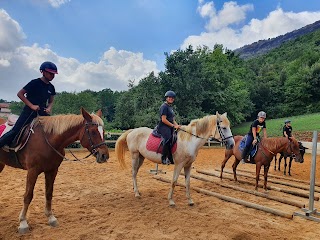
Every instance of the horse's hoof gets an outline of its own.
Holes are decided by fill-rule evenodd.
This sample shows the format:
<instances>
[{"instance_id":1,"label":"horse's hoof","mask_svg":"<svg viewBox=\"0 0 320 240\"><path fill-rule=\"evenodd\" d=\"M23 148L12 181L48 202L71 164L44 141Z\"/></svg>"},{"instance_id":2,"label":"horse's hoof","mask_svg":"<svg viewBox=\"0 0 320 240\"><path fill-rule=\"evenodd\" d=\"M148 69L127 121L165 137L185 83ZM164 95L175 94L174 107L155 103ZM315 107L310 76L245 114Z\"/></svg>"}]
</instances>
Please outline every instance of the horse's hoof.
<instances>
[{"instance_id":1,"label":"horse's hoof","mask_svg":"<svg viewBox=\"0 0 320 240\"><path fill-rule=\"evenodd\" d=\"M169 200L169 206L171 207L175 207L175 202L173 200Z\"/></svg>"},{"instance_id":2,"label":"horse's hoof","mask_svg":"<svg viewBox=\"0 0 320 240\"><path fill-rule=\"evenodd\" d=\"M29 228L28 227L24 228L20 228L19 226L18 230L19 234L25 234L29 232Z\"/></svg>"},{"instance_id":3,"label":"horse's hoof","mask_svg":"<svg viewBox=\"0 0 320 240\"><path fill-rule=\"evenodd\" d=\"M141 197L141 196L138 192L136 195L135 193L135 198L136 198L140 199Z\"/></svg>"},{"instance_id":4,"label":"horse's hoof","mask_svg":"<svg viewBox=\"0 0 320 240\"><path fill-rule=\"evenodd\" d=\"M58 222L56 218L55 217L51 217L48 222L51 227L57 227L58 226Z\"/></svg>"},{"instance_id":5,"label":"horse's hoof","mask_svg":"<svg viewBox=\"0 0 320 240\"><path fill-rule=\"evenodd\" d=\"M25 234L29 232L29 228L28 224L26 220L22 220L24 221L21 221L19 226L18 229L19 234Z\"/></svg>"},{"instance_id":6,"label":"horse's hoof","mask_svg":"<svg viewBox=\"0 0 320 240\"><path fill-rule=\"evenodd\" d=\"M191 199L189 202L189 206L194 206L194 203Z\"/></svg>"}]
</instances>

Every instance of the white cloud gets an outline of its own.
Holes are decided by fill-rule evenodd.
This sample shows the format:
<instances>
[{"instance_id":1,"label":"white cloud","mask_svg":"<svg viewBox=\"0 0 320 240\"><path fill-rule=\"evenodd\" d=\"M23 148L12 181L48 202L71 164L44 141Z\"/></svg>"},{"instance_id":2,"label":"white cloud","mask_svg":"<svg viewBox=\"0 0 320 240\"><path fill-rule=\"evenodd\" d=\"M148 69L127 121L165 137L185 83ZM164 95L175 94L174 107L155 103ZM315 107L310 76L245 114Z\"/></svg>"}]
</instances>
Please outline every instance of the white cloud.
<instances>
[{"instance_id":1,"label":"white cloud","mask_svg":"<svg viewBox=\"0 0 320 240\"><path fill-rule=\"evenodd\" d=\"M62 5L67 3L71 1L72 0L48 0L49 3L52 7L57 8L58 8Z\"/></svg>"},{"instance_id":2,"label":"white cloud","mask_svg":"<svg viewBox=\"0 0 320 240\"><path fill-rule=\"evenodd\" d=\"M25 37L25 35L22 30L20 26L16 21L12 19L6 11L2 9L0 9L0 52L4 53L5 52L9 52L13 50L20 45L23 40ZM2 57L1 54L0 57Z\"/></svg>"},{"instance_id":3,"label":"white cloud","mask_svg":"<svg viewBox=\"0 0 320 240\"><path fill-rule=\"evenodd\" d=\"M99 91L106 88L114 90L127 90L128 80L139 80L146 76L153 71L158 74L156 62L144 59L142 53L136 53L123 50L117 50L112 47L104 53L98 63L92 62L82 63L73 58L67 58L60 56L51 49L49 45L40 46L36 43L31 46L23 46L23 38L25 37L18 23L13 20L6 12L0 10L0 33L7 36L6 40L0 39L0 99L11 100L18 100L16 93L32 79L40 77L39 66L44 61L52 61L57 65L59 73L52 82L56 88L57 92L67 91L68 92L77 92L88 89L95 91Z\"/></svg>"},{"instance_id":4,"label":"white cloud","mask_svg":"<svg viewBox=\"0 0 320 240\"><path fill-rule=\"evenodd\" d=\"M207 31L203 32L199 35L190 36L183 41L181 48L183 49L190 45L197 46L201 46L205 45L211 48L216 44L221 44L225 47L232 50L257 41L275 37L300 28L319 20L320 18L320 12L301 12L297 13L291 12L284 12L280 7L269 14L266 18L261 20L257 19L252 19L250 22L239 29L234 26L244 20L245 20L247 11L253 10L253 6L248 4L241 6L234 2L228 2L224 3L223 7L219 12L215 8L213 2L209 2L205 3L203 0L199 2L198 13L204 18L208 18L208 21L205 27Z\"/></svg>"},{"instance_id":5,"label":"white cloud","mask_svg":"<svg viewBox=\"0 0 320 240\"><path fill-rule=\"evenodd\" d=\"M240 6L236 4L238 3L231 1L229 2L225 2L221 11L217 12L214 6L214 2L209 2L202 5L201 3L199 7L198 6L198 10L200 14L203 18L209 18L209 22L205 26L208 32L212 32L223 28L228 26L229 25L233 24L237 24L245 20L247 10L248 11L253 10L253 5L251 4L247 4Z\"/></svg>"}]
</instances>

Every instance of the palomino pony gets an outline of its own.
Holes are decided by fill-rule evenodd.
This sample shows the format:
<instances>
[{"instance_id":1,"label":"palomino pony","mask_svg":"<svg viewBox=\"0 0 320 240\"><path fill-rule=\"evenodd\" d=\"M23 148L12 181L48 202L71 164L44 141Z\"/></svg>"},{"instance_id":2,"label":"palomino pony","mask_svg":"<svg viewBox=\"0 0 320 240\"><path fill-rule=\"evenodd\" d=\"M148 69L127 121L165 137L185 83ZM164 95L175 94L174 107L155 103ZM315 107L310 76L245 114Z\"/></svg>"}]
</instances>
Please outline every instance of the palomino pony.
<instances>
[{"instance_id":1,"label":"palomino pony","mask_svg":"<svg viewBox=\"0 0 320 240\"><path fill-rule=\"evenodd\" d=\"M232 148L234 144L234 140L230 128L230 124L226 113L220 115L217 111L216 115L212 115L206 116L200 119L193 120L188 126L182 126L180 131L177 134L177 150L173 153L174 163L174 172L170 190L168 195L169 205L171 206L175 206L175 202L173 200L173 192L177 182L180 173L183 167L184 169L186 188L186 196L191 207L194 203L190 195L190 177L191 165L195 160L199 149L203 146L210 136L212 136L218 140L224 142L227 148ZM137 184L137 174L139 169L143 163L145 158L150 160L155 163L161 164L161 153L158 153L147 150L146 145L149 136L152 132L152 129L144 127L132 129L122 134L117 140L115 148L116 156L122 167L125 167L124 157L127 146L131 154L132 162L132 174L135 197L140 197L140 195Z\"/></svg>"},{"instance_id":2,"label":"palomino pony","mask_svg":"<svg viewBox=\"0 0 320 240\"><path fill-rule=\"evenodd\" d=\"M96 161L99 163L105 162L109 157L109 153L103 137L103 122L101 118L101 111L91 115L83 109L81 109L82 115L72 115L42 116L35 119L35 123L30 130L30 137L26 145L22 149L17 152L15 156L4 148L0 149L0 173L6 165L27 170L26 189L24 196L24 205L19 217L20 225L18 229L20 233L26 233L29 229L26 217L27 211L33 197L33 190L39 174L44 172L45 176L45 194L46 200L45 209L45 213L48 218L49 225L53 226L57 226L58 222L53 214L51 206L54 182L60 165L64 158L65 153L64 148L75 141L80 140L81 145L87 149L96 156Z\"/></svg>"},{"instance_id":3,"label":"palomino pony","mask_svg":"<svg viewBox=\"0 0 320 240\"><path fill-rule=\"evenodd\" d=\"M263 138L259 144L257 152L252 161L254 161L256 165L256 183L255 188L257 191L258 187L259 176L262 165L264 166L264 189L267 190L267 176L270 165L274 155L280 152L285 152L292 155L298 162L304 161L300 153L300 149L297 140L294 139L290 140L285 137L274 137L272 138ZM222 179L223 170L227 162L233 154L235 156L235 160L232 166L234 175L234 180L237 182L236 169L241 159L241 152L239 149L239 145L243 137L241 136L234 136L235 143L234 148L229 150L225 150L225 157L222 163L221 167L221 171L220 178Z\"/></svg>"},{"instance_id":4,"label":"palomino pony","mask_svg":"<svg viewBox=\"0 0 320 240\"><path fill-rule=\"evenodd\" d=\"M278 165L278 171L280 171L280 167L282 158L284 159L284 170L283 174L286 175L286 171L287 165L288 167L288 173L290 177L291 175L291 169L293 158L292 156L286 153L280 153L280 156L278 160L279 160ZM303 159L305 152L305 150L309 148L303 146L302 142L299 141L298 144L299 142L300 153ZM276 167L277 163L277 159L275 154L274 158L275 162L274 168L275 172L277 169ZM287 157L291 158L290 159L289 162L289 166L287 164ZM303 161L299 163L303 163L305 161Z\"/></svg>"}]
</instances>

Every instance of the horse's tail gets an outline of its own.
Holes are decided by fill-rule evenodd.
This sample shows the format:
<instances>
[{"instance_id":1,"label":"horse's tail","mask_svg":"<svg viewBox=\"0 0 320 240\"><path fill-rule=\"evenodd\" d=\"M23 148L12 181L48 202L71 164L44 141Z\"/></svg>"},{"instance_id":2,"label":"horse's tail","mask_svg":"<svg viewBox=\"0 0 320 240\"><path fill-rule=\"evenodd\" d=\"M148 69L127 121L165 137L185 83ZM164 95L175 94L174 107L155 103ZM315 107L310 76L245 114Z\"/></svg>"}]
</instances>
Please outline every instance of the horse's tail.
<instances>
[{"instance_id":1,"label":"horse's tail","mask_svg":"<svg viewBox=\"0 0 320 240\"><path fill-rule=\"evenodd\" d=\"M125 155L125 153L127 149L127 139L126 141L127 135L134 129L130 129L122 134L117 140L115 145L115 149L116 157L118 160L120 164L120 167L124 169L125 167L126 169L126 165L124 161Z\"/></svg>"}]
</instances>

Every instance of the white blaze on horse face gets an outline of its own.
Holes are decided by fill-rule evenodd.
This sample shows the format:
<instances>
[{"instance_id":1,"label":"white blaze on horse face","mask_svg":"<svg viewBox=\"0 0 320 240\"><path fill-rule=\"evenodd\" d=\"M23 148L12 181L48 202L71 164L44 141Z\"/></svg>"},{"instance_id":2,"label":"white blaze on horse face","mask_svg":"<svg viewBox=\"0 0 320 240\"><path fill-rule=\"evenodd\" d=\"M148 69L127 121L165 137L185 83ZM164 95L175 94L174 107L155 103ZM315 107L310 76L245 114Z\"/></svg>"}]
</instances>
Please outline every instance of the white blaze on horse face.
<instances>
[{"instance_id":1,"label":"white blaze on horse face","mask_svg":"<svg viewBox=\"0 0 320 240\"><path fill-rule=\"evenodd\" d=\"M98 130L101 136L102 141L104 139L103 134L103 127L102 126L98 126Z\"/></svg>"}]
</instances>

